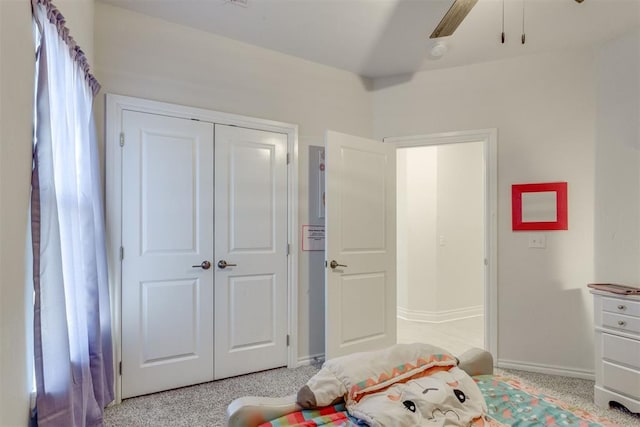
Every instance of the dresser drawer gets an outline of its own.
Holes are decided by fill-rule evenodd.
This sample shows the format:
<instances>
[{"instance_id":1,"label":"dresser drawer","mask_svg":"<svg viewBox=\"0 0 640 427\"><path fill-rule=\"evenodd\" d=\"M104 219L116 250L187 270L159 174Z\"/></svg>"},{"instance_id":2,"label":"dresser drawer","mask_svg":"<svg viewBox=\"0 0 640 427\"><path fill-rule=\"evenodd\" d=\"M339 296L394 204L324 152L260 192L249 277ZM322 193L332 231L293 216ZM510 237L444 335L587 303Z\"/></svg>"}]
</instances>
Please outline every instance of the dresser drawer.
<instances>
[{"instance_id":1,"label":"dresser drawer","mask_svg":"<svg viewBox=\"0 0 640 427\"><path fill-rule=\"evenodd\" d=\"M635 317L629 316L613 313L604 312L602 315L602 326L608 328L612 328L629 333L633 333L640 334L640 317Z\"/></svg>"},{"instance_id":2,"label":"dresser drawer","mask_svg":"<svg viewBox=\"0 0 640 427\"><path fill-rule=\"evenodd\" d=\"M630 339L604 333L601 335L602 339L602 357L607 360L625 365L640 370L640 341Z\"/></svg>"},{"instance_id":3,"label":"dresser drawer","mask_svg":"<svg viewBox=\"0 0 640 427\"><path fill-rule=\"evenodd\" d=\"M620 366L604 361L603 364L603 386L611 390L630 396L637 397L640 390L640 371Z\"/></svg>"},{"instance_id":4,"label":"dresser drawer","mask_svg":"<svg viewBox=\"0 0 640 427\"><path fill-rule=\"evenodd\" d=\"M640 301L633 301L620 299L606 298L606 297L602 299L602 306L604 311L609 312L623 314L631 316L636 316L640 317Z\"/></svg>"}]
</instances>

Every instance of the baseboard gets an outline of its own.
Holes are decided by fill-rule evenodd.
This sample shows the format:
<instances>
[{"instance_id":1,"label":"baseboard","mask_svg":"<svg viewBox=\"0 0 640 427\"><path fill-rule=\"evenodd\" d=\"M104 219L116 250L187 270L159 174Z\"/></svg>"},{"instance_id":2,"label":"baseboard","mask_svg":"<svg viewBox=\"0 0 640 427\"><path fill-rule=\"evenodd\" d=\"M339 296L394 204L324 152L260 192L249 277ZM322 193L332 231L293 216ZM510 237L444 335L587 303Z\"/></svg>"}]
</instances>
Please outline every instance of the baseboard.
<instances>
[{"instance_id":1,"label":"baseboard","mask_svg":"<svg viewBox=\"0 0 640 427\"><path fill-rule=\"evenodd\" d=\"M595 372L567 367L562 367L550 365L540 364L509 360L502 359L498 359L496 366L499 368L526 371L551 375L577 378L595 381Z\"/></svg>"},{"instance_id":2,"label":"baseboard","mask_svg":"<svg viewBox=\"0 0 640 427\"><path fill-rule=\"evenodd\" d=\"M319 353L315 355L309 355L304 357L298 358L297 365L297 367L323 363L325 359L325 357L324 353Z\"/></svg>"},{"instance_id":3,"label":"baseboard","mask_svg":"<svg viewBox=\"0 0 640 427\"><path fill-rule=\"evenodd\" d=\"M478 306L474 306L451 310L435 311L411 310L401 307L397 307L397 316L404 320L425 323L441 323L474 317L483 316L484 314L484 307L480 305Z\"/></svg>"}]
</instances>

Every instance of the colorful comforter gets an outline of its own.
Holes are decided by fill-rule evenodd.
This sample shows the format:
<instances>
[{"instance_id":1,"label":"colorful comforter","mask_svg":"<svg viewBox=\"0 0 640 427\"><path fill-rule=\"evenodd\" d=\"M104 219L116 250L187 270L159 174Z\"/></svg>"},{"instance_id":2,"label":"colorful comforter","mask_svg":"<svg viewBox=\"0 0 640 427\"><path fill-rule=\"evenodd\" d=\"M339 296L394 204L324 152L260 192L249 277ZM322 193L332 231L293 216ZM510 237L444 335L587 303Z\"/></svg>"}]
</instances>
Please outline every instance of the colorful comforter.
<instances>
[{"instance_id":1,"label":"colorful comforter","mask_svg":"<svg viewBox=\"0 0 640 427\"><path fill-rule=\"evenodd\" d=\"M486 400L489 416L498 422L508 426L516 425L520 427L547 426L606 427L612 427L616 425L605 419L596 416L580 408L572 406L562 401L543 394L538 390L511 378L490 375L475 376L474 378Z\"/></svg>"},{"instance_id":2,"label":"colorful comforter","mask_svg":"<svg viewBox=\"0 0 640 427\"><path fill-rule=\"evenodd\" d=\"M317 409L309 409L295 412L279 418L270 422L262 424L260 427L312 427L333 426L352 427L361 426L358 419L349 415L343 402L335 405Z\"/></svg>"},{"instance_id":3,"label":"colorful comforter","mask_svg":"<svg viewBox=\"0 0 640 427\"><path fill-rule=\"evenodd\" d=\"M488 412L487 416L489 425L493 427L515 426L522 427L561 426L590 427L615 427L614 423L554 398L543 394L538 390L511 378L489 375L473 377L486 401ZM315 410L306 410L294 413L265 424L261 427L306 427L337 426L352 427L366 425L363 421L359 420L348 413L344 403ZM393 426L399 425L393 422Z\"/></svg>"}]
</instances>

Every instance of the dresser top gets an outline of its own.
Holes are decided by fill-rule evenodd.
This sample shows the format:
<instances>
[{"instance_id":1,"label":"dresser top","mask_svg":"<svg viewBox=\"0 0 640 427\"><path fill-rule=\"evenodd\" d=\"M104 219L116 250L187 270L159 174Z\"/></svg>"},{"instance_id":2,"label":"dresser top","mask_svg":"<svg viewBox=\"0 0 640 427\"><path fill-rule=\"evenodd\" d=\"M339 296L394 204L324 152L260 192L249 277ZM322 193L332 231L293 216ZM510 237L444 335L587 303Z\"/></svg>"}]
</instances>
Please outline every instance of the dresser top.
<instances>
[{"instance_id":1,"label":"dresser top","mask_svg":"<svg viewBox=\"0 0 640 427\"><path fill-rule=\"evenodd\" d=\"M640 295L636 294L627 295L604 291L594 289L590 289L590 293L601 296L624 299L635 301L640 301Z\"/></svg>"}]
</instances>

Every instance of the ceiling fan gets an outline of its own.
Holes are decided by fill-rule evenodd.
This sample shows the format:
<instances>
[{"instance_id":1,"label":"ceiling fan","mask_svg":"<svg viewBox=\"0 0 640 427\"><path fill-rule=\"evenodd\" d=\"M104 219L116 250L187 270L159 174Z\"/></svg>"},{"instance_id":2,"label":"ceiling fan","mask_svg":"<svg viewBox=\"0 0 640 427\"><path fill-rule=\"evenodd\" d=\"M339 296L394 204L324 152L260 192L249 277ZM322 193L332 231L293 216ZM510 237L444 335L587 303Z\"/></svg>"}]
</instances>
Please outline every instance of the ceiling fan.
<instances>
[{"instance_id":1,"label":"ceiling fan","mask_svg":"<svg viewBox=\"0 0 640 427\"><path fill-rule=\"evenodd\" d=\"M477 2L479 0L455 0L451 7L444 16L430 36L430 38L438 38L452 35L457 28ZM574 0L578 3L581 3L585 0Z\"/></svg>"}]
</instances>

